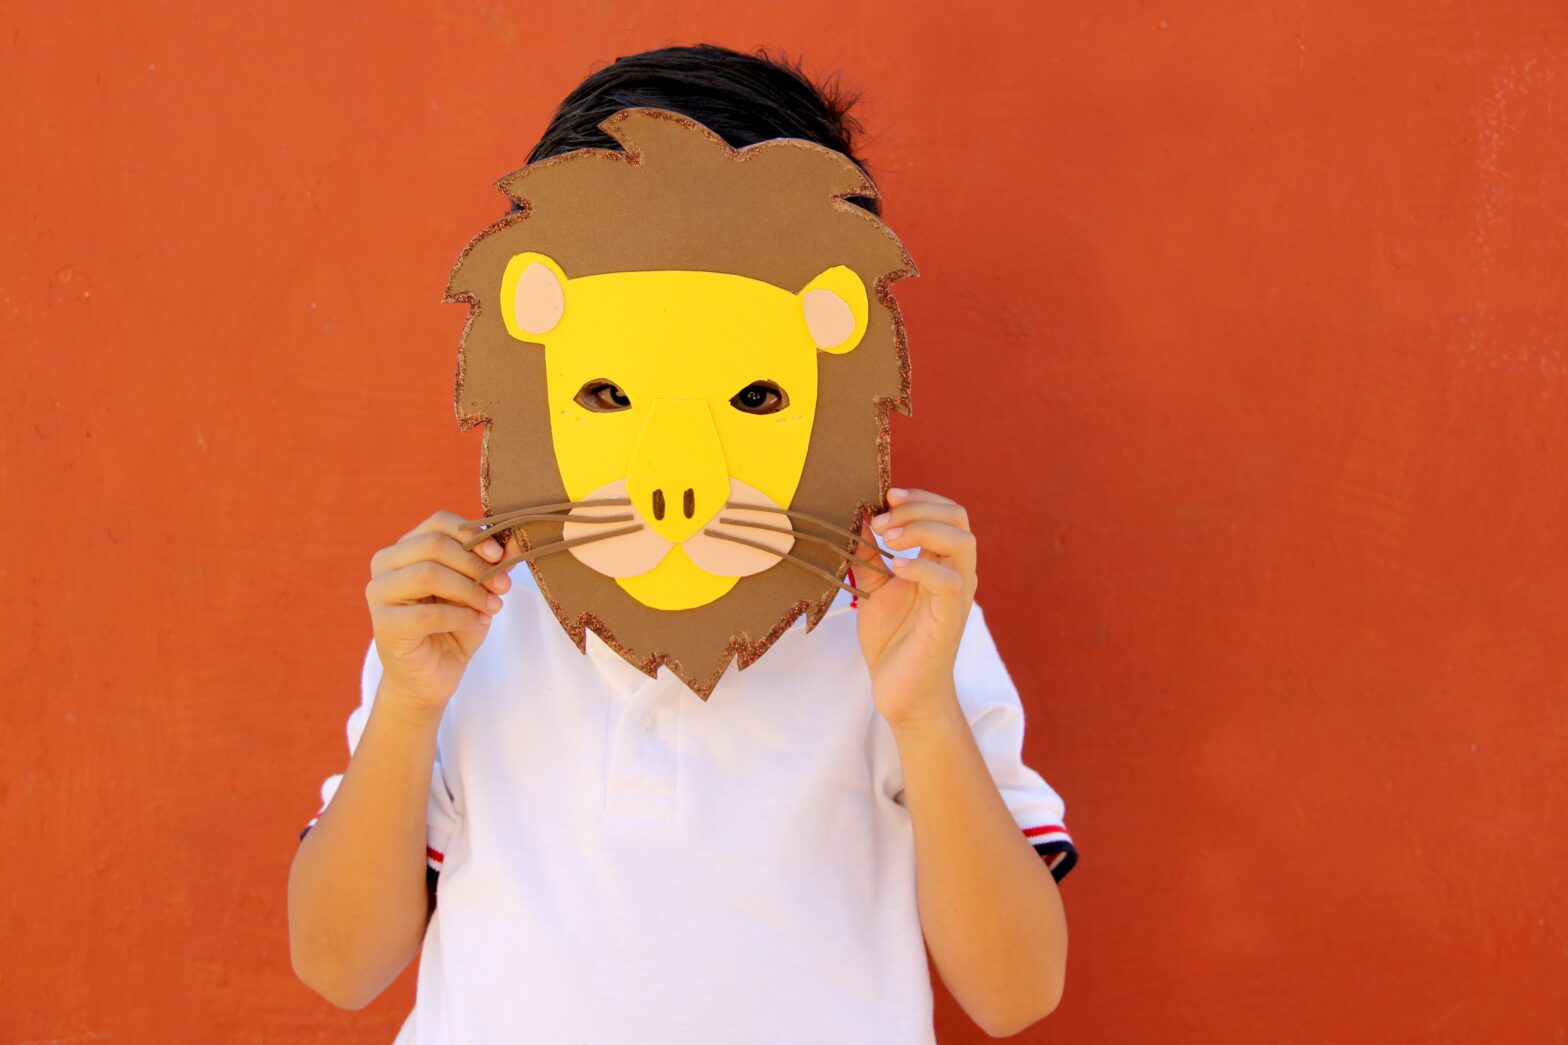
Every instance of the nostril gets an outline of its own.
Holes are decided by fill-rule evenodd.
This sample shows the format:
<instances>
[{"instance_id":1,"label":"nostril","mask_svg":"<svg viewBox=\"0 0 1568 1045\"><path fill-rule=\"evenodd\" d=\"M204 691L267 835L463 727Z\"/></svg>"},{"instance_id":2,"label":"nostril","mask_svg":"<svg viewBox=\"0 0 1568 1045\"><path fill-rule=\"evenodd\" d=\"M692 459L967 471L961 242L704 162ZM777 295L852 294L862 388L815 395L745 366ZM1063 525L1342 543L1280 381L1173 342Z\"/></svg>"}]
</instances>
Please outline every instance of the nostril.
<instances>
[{"instance_id":1,"label":"nostril","mask_svg":"<svg viewBox=\"0 0 1568 1045\"><path fill-rule=\"evenodd\" d=\"M665 498L662 489L656 489L652 495L652 508L655 519L660 521L664 518L665 512Z\"/></svg>"},{"instance_id":2,"label":"nostril","mask_svg":"<svg viewBox=\"0 0 1568 1045\"><path fill-rule=\"evenodd\" d=\"M693 488L687 488L684 493L683 502L683 510L686 518L690 519L694 517L695 511L695 497Z\"/></svg>"}]
</instances>

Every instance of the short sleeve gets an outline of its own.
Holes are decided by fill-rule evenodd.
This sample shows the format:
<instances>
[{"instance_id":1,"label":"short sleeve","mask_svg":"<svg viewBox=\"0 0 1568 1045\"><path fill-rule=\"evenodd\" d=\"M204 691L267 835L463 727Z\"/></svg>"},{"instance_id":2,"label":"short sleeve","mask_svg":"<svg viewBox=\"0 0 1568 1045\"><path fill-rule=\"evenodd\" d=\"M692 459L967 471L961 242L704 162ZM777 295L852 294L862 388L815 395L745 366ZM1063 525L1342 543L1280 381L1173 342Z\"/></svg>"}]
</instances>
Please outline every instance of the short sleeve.
<instances>
[{"instance_id":1,"label":"short sleeve","mask_svg":"<svg viewBox=\"0 0 1568 1045\"><path fill-rule=\"evenodd\" d=\"M459 815L453 795L447 784L440 746L438 742L432 772L432 779L427 809L427 861L430 869L439 872L445 859L448 844L459 823ZM361 704L350 714L347 725L347 736L350 757L356 749L369 719L382 674L382 667L373 640L366 654L361 677ZM326 779L321 788L321 799L319 808L300 834L301 840L325 812L333 798L342 779L342 774L336 774Z\"/></svg>"},{"instance_id":2,"label":"short sleeve","mask_svg":"<svg viewBox=\"0 0 1568 1045\"><path fill-rule=\"evenodd\" d=\"M1064 801L1042 776L1023 762L1022 754L1025 720L1022 702L987 627L979 605L972 608L955 664L955 681L959 700L986 764L1020 830L1049 865L1055 879L1060 881L1075 865L1079 856L1066 826Z\"/></svg>"}]
</instances>

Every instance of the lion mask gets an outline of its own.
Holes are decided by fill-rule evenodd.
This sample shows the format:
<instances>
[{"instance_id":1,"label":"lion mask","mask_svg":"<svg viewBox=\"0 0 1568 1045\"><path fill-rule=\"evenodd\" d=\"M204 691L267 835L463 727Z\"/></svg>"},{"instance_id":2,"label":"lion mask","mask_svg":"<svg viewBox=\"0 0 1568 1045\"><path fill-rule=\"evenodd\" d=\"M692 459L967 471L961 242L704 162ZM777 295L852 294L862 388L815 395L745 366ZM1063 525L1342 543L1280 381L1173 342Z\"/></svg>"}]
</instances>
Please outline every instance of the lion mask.
<instances>
[{"instance_id":1,"label":"lion mask","mask_svg":"<svg viewBox=\"0 0 1568 1045\"><path fill-rule=\"evenodd\" d=\"M477 235L453 267L446 298L470 306L458 357L456 408L461 429L485 424L480 491L486 516L472 542L513 530L548 604L580 649L589 630L647 675L664 665L705 700L733 658L749 666L802 614L812 629L844 583L863 520L883 505L889 480L888 411L908 412L909 371L903 326L888 284L915 271L899 240L881 220L846 198L876 194L864 172L840 153L801 140L777 139L736 150L692 119L656 109L627 109L600 125L623 149L581 149L528 165L497 184L521 208Z\"/></svg>"}]
</instances>

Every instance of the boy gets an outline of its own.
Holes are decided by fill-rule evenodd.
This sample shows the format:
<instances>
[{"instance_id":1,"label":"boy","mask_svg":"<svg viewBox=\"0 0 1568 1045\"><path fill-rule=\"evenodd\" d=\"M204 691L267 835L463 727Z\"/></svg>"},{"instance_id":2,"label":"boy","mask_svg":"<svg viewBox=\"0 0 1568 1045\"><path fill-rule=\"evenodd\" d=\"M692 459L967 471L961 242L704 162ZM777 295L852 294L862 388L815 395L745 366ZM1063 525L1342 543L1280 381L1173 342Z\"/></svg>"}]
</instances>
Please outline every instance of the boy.
<instances>
[{"instance_id":1,"label":"boy","mask_svg":"<svg viewBox=\"0 0 1568 1045\"><path fill-rule=\"evenodd\" d=\"M440 511L374 557L367 593L374 633L350 730L351 762L299 847L289 881L291 953L299 976L335 1004L357 1009L376 997L423 945L417 1003L398 1042L932 1042L926 948L959 1004L991 1035L1011 1035L1054 1009L1062 989L1067 933L1056 882L1076 859L1056 794L1021 762L1022 708L974 604L976 546L963 508L930 492L895 489L870 529L896 557L891 580L862 570L866 601L841 596L810 635L800 621L744 673L731 668L705 704L667 672L649 680L590 634L586 656L571 645L526 572L474 580L516 549L490 540L464 552L461 516ZM562 105L529 162L604 141L598 122L625 107L650 106L690 115L737 147L776 137L806 138L854 158L848 112L787 67L717 48L671 48L623 59L587 79Z\"/></svg>"}]
</instances>

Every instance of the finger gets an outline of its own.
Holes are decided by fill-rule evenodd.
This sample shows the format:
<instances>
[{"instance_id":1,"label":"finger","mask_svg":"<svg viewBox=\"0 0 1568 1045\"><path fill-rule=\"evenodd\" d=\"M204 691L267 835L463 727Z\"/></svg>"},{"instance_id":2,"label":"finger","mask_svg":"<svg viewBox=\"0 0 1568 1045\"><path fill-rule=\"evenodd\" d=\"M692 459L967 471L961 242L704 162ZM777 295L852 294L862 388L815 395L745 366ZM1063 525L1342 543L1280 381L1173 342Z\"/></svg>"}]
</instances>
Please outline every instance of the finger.
<instances>
[{"instance_id":1,"label":"finger","mask_svg":"<svg viewBox=\"0 0 1568 1045\"><path fill-rule=\"evenodd\" d=\"M523 553L519 537L520 529L514 529L509 532L499 560L504 565L484 583L493 587L496 581L503 581L506 587L493 589L501 592L510 589L513 583L510 578L509 573L523 561L519 558Z\"/></svg>"},{"instance_id":2,"label":"finger","mask_svg":"<svg viewBox=\"0 0 1568 1045\"><path fill-rule=\"evenodd\" d=\"M500 598L473 580L439 563L425 561L411 564L373 579L367 586L367 599L372 606L416 603L432 597L460 605L466 605L481 613L494 613L502 607Z\"/></svg>"},{"instance_id":3,"label":"finger","mask_svg":"<svg viewBox=\"0 0 1568 1045\"><path fill-rule=\"evenodd\" d=\"M915 489L891 488L888 494L888 502L890 506L895 506L910 502L953 503L952 499L927 491Z\"/></svg>"},{"instance_id":4,"label":"finger","mask_svg":"<svg viewBox=\"0 0 1568 1045\"><path fill-rule=\"evenodd\" d=\"M389 637L416 640L435 634L464 631L489 625L491 619L490 615L480 613L468 607L437 602L384 606L372 613L377 633Z\"/></svg>"},{"instance_id":5,"label":"finger","mask_svg":"<svg viewBox=\"0 0 1568 1045\"><path fill-rule=\"evenodd\" d=\"M920 521L888 531L883 538L885 544L891 549L900 551L918 547L927 552L952 559L962 564L972 564L975 557L977 544L975 536L969 531L938 522Z\"/></svg>"},{"instance_id":6,"label":"finger","mask_svg":"<svg viewBox=\"0 0 1568 1045\"><path fill-rule=\"evenodd\" d=\"M915 582L921 589L934 596L947 597L961 594L963 587L963 577L954 569L930 559L911 559L897 558L890 561L890 565L898 577Z\"/></svg>"},{"instance_id":7,"label":"finger","mask_svg":"<svg viewBox=\"0 0 1568 1045\"><path fill-rule=\"evenodd\" d=\"M946 501L907 501L872 519L872 527L877 533L885 535L891 530L922 520L931 520L966 530L970 528L967 512L961 505Z\"/></svg>"},{"instance_id":8,"label":"finger","mask_svg":"<svg viewBox=\"0 0 1568 1045\"><path fill-rule=\"evenodd\" d=\"M499 544L492 540L476 547L473 551L465 550L455 537L441 531L430 531L402 541L377 553L372 560L372 576L379 576L418 562L435 562L475 580L503 553ZM486 586L497 592L504 592L510 585L510 580L498 573ZM494 558L488 558L479 554L488 545ZM491 583L503 579L502 586Z\"/></svg>"},{"instance_id":9,"label":"finger","mask_svg":"<svg viewBox=\"0 0 1568 1045\"><path fill-rule=\"evenodd\" d=\"M467 521L459 514L446 510L438 510L401 537L400 542L428 532L441 532L456 537L460 532L459 527Z\"/></svg>"},{"instance_id":10,"label":"finger","mask_svg":"<svg viewBox=\"0 0 1568 1045\"><path fill-rule=\"evenodd\" d=\"M862 541L856 545L855 557L856 561L881 562L881 556L868 522L863 522L860 531ZM855 584L869 594L875 591L892 579L870 567L855 574Z\"/></svg>"}]
</instances>

